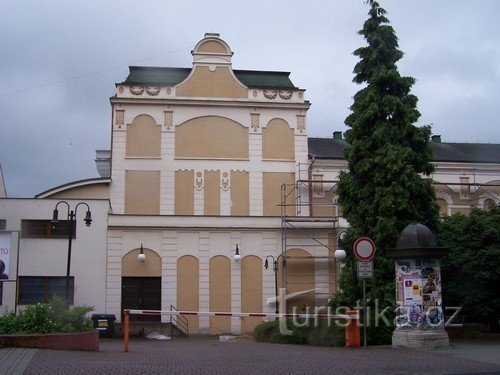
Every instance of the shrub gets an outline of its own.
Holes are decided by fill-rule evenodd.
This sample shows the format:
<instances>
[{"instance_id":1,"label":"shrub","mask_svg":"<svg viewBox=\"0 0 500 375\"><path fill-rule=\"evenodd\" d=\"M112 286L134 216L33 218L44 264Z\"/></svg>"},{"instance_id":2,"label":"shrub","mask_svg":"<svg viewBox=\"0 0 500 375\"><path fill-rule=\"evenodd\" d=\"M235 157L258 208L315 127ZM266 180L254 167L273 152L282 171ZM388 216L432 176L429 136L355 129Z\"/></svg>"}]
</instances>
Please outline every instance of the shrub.
<instances>
[{"instance_id":1,"label":"shrub","mask_svg":"<svg viewBox=\"0 0 500 375\"><path fill-rule=\"evenodd\" d=\"M47 303L39 303L27 306L18 314L11 312L6 314L0 318L0 334L24 334L84 332L93 330L92 321L85 315L94 309L89 306L79 306L69 309L68 303L59 299L55 299Z\"/></svg>"},{"instance_id":2,"label":"shrub","mask_svg":"<svg viewBox=\"0 0 500 375\"><path fill-rule=\"evenodd\" d=\"M271 336L276 329L279 329L277 320L273 320L271 321L265 322L256 326L253 332L253 336L256 341L268 342Z\"/></svg>"},{"instance_id":3,"label":"shrub","mask_svg":"<svg viewBox=\"0 0 500 375\"><path fill-rule=\"evenodd\" d=\"M258 325L254 330L253 335L256 341L265 342L287 344L305 344L321 346L344 346L345 337L344 328L338 326L332 321L329 328L326 321L320 321L320 323L316 328L313 320L304 326L298 326L294 325L292 320L287 320L287 327L292 333L288 335L284 335L280 333L279 321L275 320Z\"/></svg>"},{"instance_id":4,"label":"shrub","mask_svg":"<svg viewBox=\"0 0 500 375\"><path fill-rule=\"evenodd\" d=\"M320 321L319 325L310 331L307 340L307 344L316 346L320 346L341 347L345 345L345 327L338 326L335 322L330 322L330 326L328 326L327 321Z\"/></svg>"},{"instance_id":5,"label":"shrub","mask_svg":"<svg viewBox=\"0 0 500 375\"><path fill-rule=\"evenodd\" d=\"M304 329L299 327L293 327L290 320L287 320L287 324L289 328L293 332L289 335L283 335L280 333L279 320L272 320L259 325L255 328L253 334L256 341L289 344L304 344L306 341L304 333Z\"/></svg>"}]
</instances>

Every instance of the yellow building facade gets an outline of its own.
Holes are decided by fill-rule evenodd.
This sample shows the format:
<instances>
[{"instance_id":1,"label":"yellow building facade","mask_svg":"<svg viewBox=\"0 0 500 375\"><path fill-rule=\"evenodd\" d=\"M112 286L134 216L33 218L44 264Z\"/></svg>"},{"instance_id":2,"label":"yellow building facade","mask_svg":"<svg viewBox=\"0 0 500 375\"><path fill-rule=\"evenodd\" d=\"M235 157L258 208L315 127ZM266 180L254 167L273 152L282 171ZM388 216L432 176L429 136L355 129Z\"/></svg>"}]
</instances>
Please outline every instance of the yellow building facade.
<instances>
[{"instance_id":1,"label":"yellow building facade","mask_svg":"<svg viewBox=\"0 0 500 375\"><path fill-rule=\"evenodd\" d=\"M98 279L103 281L97 313L115 314L119 323L124 309L229 312L274 312L276 287L272 261L277 260L277 286L296 296L287 302L287 312L322 306L336 293L340 266L333 257L340 233L348 226L336 202L336 186L339 172L348 168L342 152L348 145L338 131L330 138L308 138L307 112L311 104L305 99L305 91L292 83L287 72L237 70L232 67L232 50L217 34L208 34L193 48L193 68L130 67L128 78L116 85L116 93L111 99L112 123L111 151L98 151L96 162L102 178L82 181L55 188L37 195L41 199L109 199L109 210L105 222L92 224L105 227L106 242L99 245L105 252L105 265L100 264ZM487 207L500 201L500 145L445 144L433 137L436 194L443 214L468 211L472 207ZM193 316L188 317L190 333L214 334L251 332L263 319ZM86 289L75 274L75 288ZM135 320L149 320L157 318L133 316ZM270 260L270 268L264 269L265 259ZM235 262L236 248L242 260ZM169 316L158 318L168 323ZM95 263L85 268L98 268Z\"/></svg>"}]
</instances>

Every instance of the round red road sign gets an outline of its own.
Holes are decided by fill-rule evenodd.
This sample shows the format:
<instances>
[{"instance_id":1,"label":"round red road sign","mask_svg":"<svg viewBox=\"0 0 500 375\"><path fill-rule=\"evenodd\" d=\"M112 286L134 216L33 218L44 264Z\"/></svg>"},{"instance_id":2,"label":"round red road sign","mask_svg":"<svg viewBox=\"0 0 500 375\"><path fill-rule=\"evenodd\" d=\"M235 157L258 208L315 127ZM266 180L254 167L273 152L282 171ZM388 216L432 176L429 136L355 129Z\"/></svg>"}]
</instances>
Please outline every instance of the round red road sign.
<instances>
[{"instance_id":1,"label":"round red road sign","mask_svg":"<svg viewBox=\"0 0 500 375\"><path fill-rule=\"evenodd\" d=\"M353 250L355 255L358 259L362 261L366 261L372 259L376 251L376 247L374 242L370 238L366 237L359 237L355 242L353 246Z\"/></svg>"}]
</instances>

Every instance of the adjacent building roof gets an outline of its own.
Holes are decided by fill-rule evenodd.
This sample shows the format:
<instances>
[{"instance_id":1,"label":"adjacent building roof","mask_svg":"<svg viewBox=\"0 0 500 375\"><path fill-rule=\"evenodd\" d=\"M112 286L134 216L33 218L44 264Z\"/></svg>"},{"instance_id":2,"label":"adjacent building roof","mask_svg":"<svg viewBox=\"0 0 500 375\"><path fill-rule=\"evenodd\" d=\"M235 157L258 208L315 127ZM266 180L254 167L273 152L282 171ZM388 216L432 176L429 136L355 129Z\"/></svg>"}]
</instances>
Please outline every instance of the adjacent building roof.
<instances>
[{"instance_id":1,"label":"adjacent building roof","mask_svg":"<svg viewBox=\"0 0 500 375\"><path fill-rule=\"evenodd\" d=\"M347 142L342 139L324 138L308 138L308 153L310 157L314 157L318 159L345 159L344 150L349 146Z\"/></svg>"},{"instance_id":2,"label":"adjacent building roof","mask_svg":"<svg viewBox=\"0 0 500 375\"><path fill-rule=\"evenodd\" d=\"M173 86L179 84L187 78L192 69L190 68L154 67L130 66L128 76L122 84L149 85L160 85ZM297 89L289 78L290 72L268 71L232 70L239 80L248 87L253 88Z\"/></svg>"},{"instance_id":3,"label":"adjacent building roof","mask_svg":"<svg viewBox=\"0 0 500 375\"><path fill-rule=\"evenodd\" d=\"M477 163L500 163L500 144L464 143L451 143L431 142L430 145L434 152L434 161L441 162L454 162ZM309 156L318 159L345 159L344 151L349 145L344 139L324 138L308 138Z\"/></svg>"},{"instance_id":4,"label":"adjacent building roof","mask_svg":"<svg viewBox=\"0 0 500 375\"><path fill-rule=\"evenodd\" d=\"M70 189L86 186L92 185L103 184L108 184L112 181L110 177L104 178L93 178L80 180L71 182L58 186L57 186L35 195L35 198L47 198L55 194L66 191Z\"/></svg>"}]
</instances>

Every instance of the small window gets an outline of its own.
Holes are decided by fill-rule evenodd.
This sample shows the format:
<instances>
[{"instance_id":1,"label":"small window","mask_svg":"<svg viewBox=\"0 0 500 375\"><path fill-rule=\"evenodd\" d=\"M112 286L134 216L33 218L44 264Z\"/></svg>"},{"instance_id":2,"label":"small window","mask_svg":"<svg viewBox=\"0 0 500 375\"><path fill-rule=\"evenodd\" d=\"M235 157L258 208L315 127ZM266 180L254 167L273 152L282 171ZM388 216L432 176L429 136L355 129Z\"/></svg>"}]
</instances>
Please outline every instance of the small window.
<instances>
[{"instance_id":1,"label":"small window","mask_svg":"<svg viewBox=\"0 0 500 375\"><path fill-rule=\"evenodd\" d=\"M6 230L6 219L0 219L0 230Z\"/></svg>"},{"instance_id":2,"label":"small window","mask_svg":"<svg viewBox=\"0 0 500 375\"><path fill-rule=\"evenodd\" d=\"M34 277L30 276L21 276L19 279L19 303L25 304L41 302L47 302L55 297L60 298L64 300L66 295L66 277L38 276ZM70 303L73 304L74 290L74 277L69 277L69 283L68 298Z\"/></svg>"},{"instance_id":3,"label":"small window","mask_svg":"<svg viewBox=\"0 0 500 375\"><path fill-rule=\"evenodd\" d=\"M316 196L323 196L324 194L323 174L315 174L311 177L313 177L313 184L312 182L313 194Z\"/></svg>"},{"instance_id":4,"label":"small window","mask_svg":"<svg viewBox=\"0 0 500 375\"><path fill-rule=\"evenodd\" d=\"M21 237L26 238L68 238L68 226L69 222L65 220L60 220L57 224L53 224L50 220L22 220L21 227ZM76 236L76 224L73 229L73 238L77 237Z\"/></svg>"}]
</instances>

